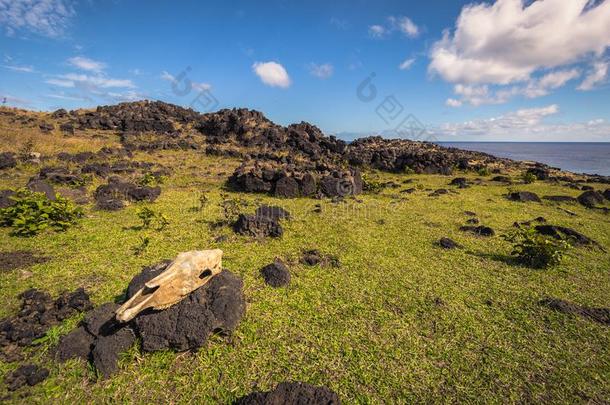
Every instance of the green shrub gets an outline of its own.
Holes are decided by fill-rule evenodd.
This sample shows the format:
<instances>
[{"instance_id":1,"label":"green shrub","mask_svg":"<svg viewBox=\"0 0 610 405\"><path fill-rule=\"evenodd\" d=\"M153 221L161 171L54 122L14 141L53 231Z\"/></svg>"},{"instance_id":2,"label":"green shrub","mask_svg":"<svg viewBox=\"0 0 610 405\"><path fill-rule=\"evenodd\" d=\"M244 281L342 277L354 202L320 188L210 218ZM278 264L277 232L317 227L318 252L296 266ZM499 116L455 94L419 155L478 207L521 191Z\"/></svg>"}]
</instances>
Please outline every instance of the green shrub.
<instances>
[{"instance_id":1,"label":"green shrub","mask_svg":"<svg viewBox=\"0 0 610 405\"><path fill-rule=\"evenodd\" d=\"M221 208L224 220L225 223L230 224L236 221L240 213L249 205L247 201L241 198L231 198L226 194L222 193L221 196L220 208Z\"/></svg>"},{"instance_id":2,"label":"green shrub","mask_svg":"<svg viewBox=\"0 0 610 405\"><path fill-rule=\"evenodd\" d=\"M477 170L478 175L483 176L490 176L491 174L491 172L489 168L485 166L481 167Z\"/></svg>"},{"instance_id":3,"label":"green shrub","mask_svg":"<svg viewBox=\"0 0 610 405\"><path fill-rule=\"evenodd\" d=\"M163 184L164 180L163 176L157 176L151 173L145 173L138 181L137 183L141 186L145 186L154 187Z\"/></svg>"},{"instance_id":4,"label":"green shrub","mask_svg":"<svg viewBox=\"0 0 610 405\"><path fill-rule=\"evenodd\" d=\"M365 174L363 174L362 177L363 186L363 190L369 193L376 194L380 192L381 192L384 187L383 184L377 181L372 179L368 176Z\"/></svg>"},{"instance_id":5,"label":"green shrub","mask_svg":"<svg viewBox=\"0 0 610 405\"><path fill-rule=\"evenodd\" d=\"M55 231L63 231L75 224L77 219L83 215L82 210L74 205L70 200L57 195L55 201L49 200L44 193L35 193L25 189L21 189L11 198L15 201L14 205L0 210L0 226L13 227L12 234L18 236L33 236L47 229Z\"/></svg>"},{"instance_id":6,"label":"green shrub","mask_svg":"<svg viewBox=\"0 0 610 405\"><path fill-rule=\"evenodd\" d=\"M525 184L529 184L534 183L537 179L537 178L533 173L529 172L525 172L522 176L522 179Z\"/></svg>"},{"instance_id":7,"label":"green shrub","mask_svg":"<svg viewBox=\"0 0 610 405\"><path fill-rule=\"evenodd\" d=\"M169 223L167 218L163 213L158 213L147 207L143 207L137 211L137 215L142 222L141 229L148 229L153 223L157 223L156 230L160 231L164 229Z\"/></svg>"},{"instance_id":8,"label":"green shrub","mask_svg":"<svg viewBox=\"0 0 610 405\"><path fill-rule=\"evenodd\" d=\"M512 243L513 247L511 255L515 257L517 261L527 266L534 268L547 268L559 264L570 247L569 241L562 239L558 239L548 236L542 235L532 228L519 229L508 235L503 235L504 239Z\"/></svg>"}]
</instances>

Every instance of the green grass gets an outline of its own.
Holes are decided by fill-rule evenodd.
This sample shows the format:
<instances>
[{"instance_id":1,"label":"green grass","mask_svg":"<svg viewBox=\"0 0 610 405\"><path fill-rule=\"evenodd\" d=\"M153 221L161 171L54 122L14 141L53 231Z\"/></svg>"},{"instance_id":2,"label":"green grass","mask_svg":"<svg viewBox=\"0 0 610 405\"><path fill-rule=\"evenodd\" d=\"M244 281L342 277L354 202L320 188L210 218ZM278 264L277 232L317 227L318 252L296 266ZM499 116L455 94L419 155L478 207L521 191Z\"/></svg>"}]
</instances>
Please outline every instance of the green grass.
<instances>
[{"instance_id":1,"label":"green grass","mask_svg":"<svg viewBox=\"0 0 610 405\"><path fill-rule=\"evenodd\" d=\"M250 212L261 202L284 206L295 218L284 224L284 238L259 241L235 235L227 228L214 229L208 224L221 218L219 204L222 183L239 162L187 152L140 154L135 159L159 161L175 170L165 182L161 196L154 204L134 204L119 212L108 213L85 207L86 218L64 233L44 233L32 238L11 237L7 229L0 230L1 250L34 249L52 257L49 262L32 266L33 277L23 278L19 270L0 274L1 317L11 315L18 307L17 293L34 286L55 294L84 285L97 305L120 297L132 277L144 266L188 250L220 247L224 252L224 266L244 278L247 313L230 340L215 337L196 353L142 353L135 347L122 356L120 372L108 380L94 382L94 371L80 360L58 365L50 356L54 343L76 323L74 319L57 328L30 354L52 371L50 377L38 386L26 389L28 397L10 396L9 401L34 403L107 402L226 403L255 389L270 389L283 380L298 380L331 387L345 403L427 403L602 402L610 399L610 328L587 320L550 311L536 302L547 295L591 306L610 306L610 255L597 249L574 248L559 266L543 271L508 264L504 259L512 247L500 237L480 238L458 231L468 218L462 211L475 211L483 224L494 228L500 234L509 230L514 222L543 216L551 223L572 227L610 249L610 223L607 215L575 204L517 203L505 200L506 186L489 182L440 197L428 197L429 191L402 194L390 189L337 204L311 199L281 200L262 195L238 194L250 202ZM293 280L287 288L274 289L265 285L258 270L278 256L289 262ZM301 251L312 248L340 257L341 268L306 267L297 262ZM451 177L372 174L381 181L415 179L402 187L446 188ZM144 205L166 215L170 223L163 231L127 229L141 224L136 213ZM510 188L533 191L540 195L563 194L577 196L579 192L562 186L537 182ZM35 168L0 177L0 188L22 185ZM455 239L464 249L445 252L434 244L443 235ZM138 257L132 253L144 235L150 237L150 246ZM207 190L210 200L204 211L195 210L201 190ZM0 363L0 377L18 365ZM218 235L228 235L226 242L213 243ZM316 203L322 204L322 213L312 212ZM559 206L577 213L576 217L559 210ZM0 385L0 397L8 394L4 385Z\"/></svg>"}]
</instances>

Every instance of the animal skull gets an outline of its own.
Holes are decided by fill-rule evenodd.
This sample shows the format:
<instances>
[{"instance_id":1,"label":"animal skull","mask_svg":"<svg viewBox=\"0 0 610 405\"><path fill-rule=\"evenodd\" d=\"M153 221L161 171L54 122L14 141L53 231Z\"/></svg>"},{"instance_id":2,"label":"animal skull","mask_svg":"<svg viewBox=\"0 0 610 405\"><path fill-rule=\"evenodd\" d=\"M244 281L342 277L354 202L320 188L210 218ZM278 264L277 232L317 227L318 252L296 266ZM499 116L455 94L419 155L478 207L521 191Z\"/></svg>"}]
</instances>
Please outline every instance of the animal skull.
<instances>
[{"instance_id":1,"label":"animal skull","mask_svg":"<svg viewBox=\"0 0 610 405\"><path fill-rule=\"evenodd\" d=\"M168 266L161 274L149 281L131 298L116 310L116 319L121 322L128 322L141 312L147 308L160 309L165 309L179 302L186 296L205 284L214 276L222 272L222 259L223 251L219 249L212 250L182 252Z\"/></svg>"}]
</instances>

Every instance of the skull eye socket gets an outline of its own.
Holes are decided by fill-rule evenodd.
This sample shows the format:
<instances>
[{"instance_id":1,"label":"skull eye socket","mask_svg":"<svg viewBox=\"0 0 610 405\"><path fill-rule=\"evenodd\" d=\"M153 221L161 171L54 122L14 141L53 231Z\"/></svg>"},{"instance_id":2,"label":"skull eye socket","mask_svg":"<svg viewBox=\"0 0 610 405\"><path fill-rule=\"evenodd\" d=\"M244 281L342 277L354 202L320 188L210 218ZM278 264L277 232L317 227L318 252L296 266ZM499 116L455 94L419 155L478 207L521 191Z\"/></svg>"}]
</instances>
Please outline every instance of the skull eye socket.
<instances>
[{"instance_id":1,"label":"skull eye socket","mask_svg":"<svg viewBox=\"0 0 610 405\"><path fill-rule=\"evenodd\" d=\"M202 279L208 277L212 275L212 271L209 269L205 269L199 276L199 278Z\"/></svg>"}]
</instances>

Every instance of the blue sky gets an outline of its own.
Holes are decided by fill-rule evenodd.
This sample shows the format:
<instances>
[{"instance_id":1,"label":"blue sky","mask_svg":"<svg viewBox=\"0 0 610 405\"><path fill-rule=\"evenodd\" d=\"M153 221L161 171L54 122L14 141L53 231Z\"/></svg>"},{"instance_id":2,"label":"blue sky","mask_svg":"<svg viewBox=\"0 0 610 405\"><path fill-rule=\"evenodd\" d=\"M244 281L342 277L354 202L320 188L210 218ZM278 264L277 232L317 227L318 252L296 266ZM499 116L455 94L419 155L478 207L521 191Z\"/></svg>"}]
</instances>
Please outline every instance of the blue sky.
<instances>
[{"instance_id":1,"label":"blue sky","mask_svg":"<svg viewBox=\"0 0 610 405\"><path fill-rule=\"evenodd\" d=\"M429 137L444 140L610 141L610 87L608 80L610 36L610 0L546 0L542 2L507 0L475 4L468 1L407 2L403 1L183 1L138 1L0 0L0 95L8 105L40 110L86 107L140 99L156 99L204 110L228 107L247 107L263 111L269 118L284 125L305 120L346 138L377 131L388 136ZM425 131L412 131L421 124Z\"/></svg>"}]
</instances>

